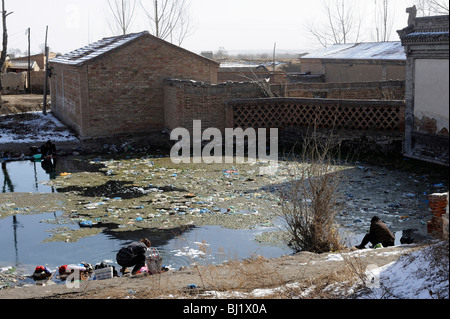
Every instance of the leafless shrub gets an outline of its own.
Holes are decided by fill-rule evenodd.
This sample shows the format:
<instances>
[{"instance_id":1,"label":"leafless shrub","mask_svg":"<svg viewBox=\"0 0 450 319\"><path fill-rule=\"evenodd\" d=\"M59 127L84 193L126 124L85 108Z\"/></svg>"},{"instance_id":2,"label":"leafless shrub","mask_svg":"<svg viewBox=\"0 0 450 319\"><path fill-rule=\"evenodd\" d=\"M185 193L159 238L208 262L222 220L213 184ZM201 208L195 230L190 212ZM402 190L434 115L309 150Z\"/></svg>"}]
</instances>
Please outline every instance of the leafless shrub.
<instances>
[{"instance_id":1,"label":"leafless shrub","mask_svg":"<svg viewBox=\"0 0 450 319\"><path fill-rule=\"evenodd\" d=\"M279 214L286 222L289 233L292 239L290 243L295 250L319 253L338 250L342 245L338 231L334 226L334 220L337 212L339 188L341 180L339 172L334 169L336 144L331 133L323 139L319 139L315 131L311 138L306 138L302 150L300 165L290 172L291 178L280 191L281 207Z\"/></svg>"},{"instance_id":2,"label":"leafless shrub","mask_svg":"<svg viewBox=\"0 0 450 319\"><path fill-rule=\"evenodd\" d=\"M241 75L240 76L244 78L257 85L261 91L262 94L266 97L271 97L269 98L277 97L272 91L270 86L269 79L261 78L251 70L252 74L252 77L249 77L241 73Z\"/></svg>"}]
</instances>

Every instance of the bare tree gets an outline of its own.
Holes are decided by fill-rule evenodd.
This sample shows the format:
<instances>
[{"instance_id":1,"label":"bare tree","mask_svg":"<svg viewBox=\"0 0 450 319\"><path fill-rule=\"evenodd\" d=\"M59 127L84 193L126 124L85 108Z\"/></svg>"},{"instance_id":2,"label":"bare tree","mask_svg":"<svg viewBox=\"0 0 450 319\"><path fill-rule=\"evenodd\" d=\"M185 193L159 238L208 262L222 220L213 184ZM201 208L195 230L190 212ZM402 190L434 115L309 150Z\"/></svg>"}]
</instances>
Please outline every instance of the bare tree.
<instances>
[{"instance_id":1,"label":"bare tree","mask_svg":"<svg viewBox=\"0 0 450 319\"><path fill-rule=\"evenodd\" d=\"M3 34L2 49L0 57L0 103L1 101L1 94L3 87L1 78L1 74L3 70L3 67L5 63L7 55L7 49L8 37L6 19L13 12L7 12L5 8L5 5L4 0L2 0L2 9L1 13L2 13Z\"/></svg>"},{"instance_id":2,"label":"bare tree","mask_svg":"<svg viewBox=\"0 0 450 319\"><path fill-rule=\"evenodd\" d=\"M318 40L320 44L326 47L331 44L344 44L352 42L358 42L361 34L361 27L362 23L360 14L357 5L357 1L353 0L322 0L324 19L323 21L318 21L315 23L311 23L306 26L308 31Z\"/></svg>"},{"instance_id":3,"label":"bare tree","mask_svg":"<svg viewBox=\"0 0 450 319\"><path fill-rule=\"evenodd\" d=\"M184 40L188 35L191 30L188 8L189 10L189 5L188 0L153 0L145 1L151 4L145 4L140 0L141 5L145 14L149 20L151 28L151 32L157 37L181 45Z\"/></svg>"},{"instance_id":4,"label":"bare tree","mask_svg":"<svg viewBox=\"0 0 450 319\"><path fill-rule=\"evenodd\" d=\"M418 12L420 16L442 15L449 15L449 1L447 0L413 0L414 3L417 7Z\"/></svg>"},{"instance_id":5,"label":"bare tree","mask_svg":"<svg viewBox=\"0 0 450 319\"><path fill-rule=\"evenodd\" d=\"M107 0L110 15L111 19L108 19L108 21L111 31L116 34L122 34L124 35L128 33L132 22L134 17L136 5L136 0Z\"/></svg>"},{"instance_id":6,"label":"bare tree","mask_svg":"<svg viewBox=\"0 0 450 319\"><path fill-rule=\"evenodd\" d=\"M394 15L390 7L390 0L374 0L374 10L375 18L374 16L375 35L374 37L377 42L383 42L388 41L391 35L393 26Z\"/></svg>"}]
</instances>

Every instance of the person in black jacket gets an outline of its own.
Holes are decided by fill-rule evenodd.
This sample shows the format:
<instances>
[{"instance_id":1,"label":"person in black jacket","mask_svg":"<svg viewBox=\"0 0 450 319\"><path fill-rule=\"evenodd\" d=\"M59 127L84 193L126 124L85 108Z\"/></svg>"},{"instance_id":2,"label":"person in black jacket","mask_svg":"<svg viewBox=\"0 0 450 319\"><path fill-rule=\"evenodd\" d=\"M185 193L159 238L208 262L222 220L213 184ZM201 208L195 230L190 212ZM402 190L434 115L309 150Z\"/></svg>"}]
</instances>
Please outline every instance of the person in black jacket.
<instances>
[{"instance_id":1,"label":"person in black jacket","mask_svg":"<svg viewBox=\"0 0 450 319\"><path fill-rule=\"evenodd\" d=\"M56 156L56 147L49 139L46 143L41 146L40 150L43 157Z\"/></svg>"},{"instance_id":2,"label":"person in black jacket","mask_svg":"<svg viewBox=\"0 0 450 319\"><path fill-rule=\"evenodd\" d=\"M146 255L147 249L151 246L151 242L146 237L137 242L134 242L127 246L120 249L116 256L117 263L122 266L121 270L122 274L125 274L126 268L134 266L132 273L133 275L137 273L141 268L141 267L145 266Z\"/></svg>"},{"instance_id":3,"label":"person in black jacket","mask_svg":"<svg viewBox=\"0 0 450 319\"><path fill-rule=\"evenodd\" d=\"M385 247L394 246L395 244L395 236L390 230L386 224L382 222L378 216L374 216L371 221L371 224L369 233L365 235L360 245L354 247L360 249L364 249L367 243L370 243L374 246L380 243Z\"/></svg>"}]
</instances>

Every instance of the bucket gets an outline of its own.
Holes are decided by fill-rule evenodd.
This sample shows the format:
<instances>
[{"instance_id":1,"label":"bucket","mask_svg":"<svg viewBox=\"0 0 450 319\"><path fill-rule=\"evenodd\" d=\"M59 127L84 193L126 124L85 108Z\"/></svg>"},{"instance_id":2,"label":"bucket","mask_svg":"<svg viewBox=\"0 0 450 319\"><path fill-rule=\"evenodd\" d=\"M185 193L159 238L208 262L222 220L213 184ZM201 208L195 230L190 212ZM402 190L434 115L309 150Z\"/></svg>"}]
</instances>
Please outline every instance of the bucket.
<instances>
[{"instance_id":1,"label":"bucket","mask_svg":"<svg viewBox=\"0 0 450 319\"><path fill-rule=\"evenodd\" d=\"M41 159L42 158L42 154L34 154L33 157L35 159Z\"/></svg>"},{"instance_id":2,"label":"bucket","mask_svg":"<svg viewBox=\"0 0 450 319\"><path fill-rule=\"evenodd\" d=\"M146 265L149 272L149 273L154 274L160 273L162 268L162 258L158 250L159 249L153 248L149 249L148 248L146 260Z\"/></svg>"}]
</instances>

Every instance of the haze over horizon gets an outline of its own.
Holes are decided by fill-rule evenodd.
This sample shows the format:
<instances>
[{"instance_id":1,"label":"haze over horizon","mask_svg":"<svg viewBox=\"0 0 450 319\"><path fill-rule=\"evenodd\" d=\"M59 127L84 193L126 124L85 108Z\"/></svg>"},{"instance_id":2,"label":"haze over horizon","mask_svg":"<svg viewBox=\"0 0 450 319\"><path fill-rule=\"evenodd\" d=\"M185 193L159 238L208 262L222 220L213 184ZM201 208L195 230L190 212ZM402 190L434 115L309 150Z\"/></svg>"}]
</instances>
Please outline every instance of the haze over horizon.
<instances>
[{"instance_id":1,"label":"haze over horizon","mask_svg":"<svg viewBox=\"0 0 450 319\"><path fill-rule=\"evenodd\" d=\"M222 48L231 54L244 53L271 53L276 42L277 53L302 53L317 49L322 47L306 29L305 25L317 19L323 12L320 1L294 0L246 0L242 1L232 0L225 2L217 0L191 0L190 10L192 30L181 46L196 53L203 51L217 51ZM27 28L31 28L31 54L41 53L45 40L45 30L48 25L48 45L51 51L64 54L104 38L114 35L107 22L108 17L107 0L80 0L76 1L54 0L27 0L15 1L5 0L6 12L14 12L7 18L8 36L8 50L17 49L25 53L28 46ZM395 0L390 2L392 14L392 25L389 41L398 41L397 30L406 27L408 15L405 10L415 0ZM362 26L360 42L372 42L373 1L357 1L361 15L366 23ZM137 13L129 32L130 33L149 30L149 22L142 12L142 8L138 5Z\"/></svg>"}]
</instances>

